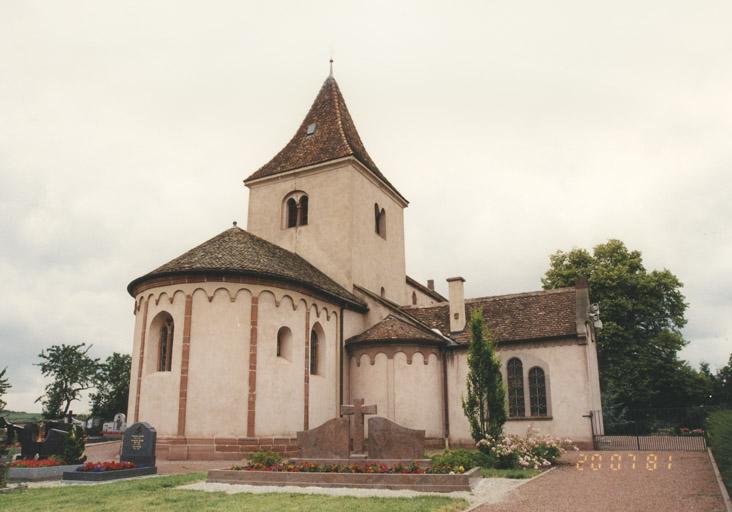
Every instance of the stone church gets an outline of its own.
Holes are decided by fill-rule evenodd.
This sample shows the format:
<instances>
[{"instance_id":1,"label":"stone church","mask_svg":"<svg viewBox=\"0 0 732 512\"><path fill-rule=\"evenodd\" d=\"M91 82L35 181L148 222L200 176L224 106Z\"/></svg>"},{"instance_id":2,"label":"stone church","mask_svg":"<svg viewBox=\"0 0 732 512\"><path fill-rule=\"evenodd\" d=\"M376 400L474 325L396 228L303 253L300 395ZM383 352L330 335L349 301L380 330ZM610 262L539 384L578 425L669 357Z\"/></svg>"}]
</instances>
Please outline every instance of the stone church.
<instances>
[{"instance_id":1,"label":"stone church","mask_svg":"<svg viewBox=\"0 0 732 512\"><path fill-rule=\"evenodd\" d=\"M525 433L529 424L543 432L587 443L592 439L591 411L601 411L595 336L587 286L465 299L463 277L448 278L448 298L435 291L433 282L419 283L405 272L404 211L409 202L382 173L364 147L333 75L327 78L295 135L278 154L244 181L249 190L247 230L233 226L129 284L135 318L128 418L148 422L158 430L158 456L170 459L241 459L244 454L263 449L292 453L297 432L315 427L338 415L339 405L360 397L377 406L378 413L404 426L424 430L432 446L472 445L468 423L461 407L467 372L468 317L473 308L480 308L495 335L508 395L508 433Z\"/></svg>"}]
</instances>

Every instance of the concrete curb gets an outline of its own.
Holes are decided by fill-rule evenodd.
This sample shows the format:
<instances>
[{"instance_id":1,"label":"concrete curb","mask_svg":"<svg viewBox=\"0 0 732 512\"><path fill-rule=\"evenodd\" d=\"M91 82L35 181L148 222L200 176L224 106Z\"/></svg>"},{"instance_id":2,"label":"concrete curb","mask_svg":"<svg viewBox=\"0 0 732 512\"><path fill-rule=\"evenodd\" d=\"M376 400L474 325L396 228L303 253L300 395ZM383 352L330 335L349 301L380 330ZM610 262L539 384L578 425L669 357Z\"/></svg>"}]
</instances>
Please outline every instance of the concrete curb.
<instances>
[{"instance_id":1,"label":"concrete curb","mask_svg":"<svg viewBox=\"0 0 732 512\"><path fill-rule=\"evenodd\" d=\"M712 465L715 476L720 489L725 506L727 512L732 512L732 501L727 490L720 473L712 452L711 448L707 448L708 453L710 461Z\"/></svg>"}]
</instances>

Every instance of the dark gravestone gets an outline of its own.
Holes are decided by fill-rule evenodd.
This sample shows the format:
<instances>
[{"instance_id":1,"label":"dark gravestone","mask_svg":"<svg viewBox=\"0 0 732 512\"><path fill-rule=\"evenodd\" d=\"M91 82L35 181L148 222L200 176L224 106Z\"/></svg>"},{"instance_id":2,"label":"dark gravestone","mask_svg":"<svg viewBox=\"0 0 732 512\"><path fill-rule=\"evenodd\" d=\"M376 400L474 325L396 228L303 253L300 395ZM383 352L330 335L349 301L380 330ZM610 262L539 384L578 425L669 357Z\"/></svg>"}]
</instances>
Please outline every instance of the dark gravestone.
<instances>
[{"instance_id":1,"label":"dark gravestone","mask_svg":"<svg viewBox=\"0 0 732 512\"><path fill-rule=\"evenodd\" d=\"M344 417L332 419L328 421L316 428L310 430L297 433L297 439L301 458L330 459L338 459L349 458L350 454L350 423L348 418Z\"/></svg>"},{"instance_id":2,"label":"dark gravestone","mask_svg":"<svg viewBox=\"0 0 732 512\"><path fill-rule=\"evenodd\" d=\"M58 429L50 429L43 443L39 443L38 450L39 458L47 458L51 456L54 456L62 458L64 454L64 442L68 436L68 432Z\"/></svg>"},{"instance_id":3,"label":"dark gravestone","mask_svg":"<svg viewBox=\"0 0 732 512\"><path fill-rule=\"evenodd\" d=\"M34 424L26 424L22 425L11 425L15 432L16 440L21 444L21 459L33 459L38 452L38 447L39 443L37 442L38 434L38 427Z\"/></svg>"},{"instance_id":4,"label":"dark gravestone","mask_svg":"<svg viewBox=\"0 0 732 512\"><path fill-rule=\"evenodd\" d=\"M122 448L120 457L120 461L128 461L133 463L137 466L155 466L156 434L156 430L145 422L139 422L134 424L127 428L123 437Z\"/></svg>"},{"instance_id":5,"label":"dark gravestone","mask_svg":"<svg viewBox=\"0 0 732 512\"><path fill-rule=\"evenodd\" d=\"M401 426L383 417L374 417L368 419L368 431L367 450L369 459L404 459L411 460L424 458L424 447L425 431L412 429Z\"/></svg>"}]
</instances>

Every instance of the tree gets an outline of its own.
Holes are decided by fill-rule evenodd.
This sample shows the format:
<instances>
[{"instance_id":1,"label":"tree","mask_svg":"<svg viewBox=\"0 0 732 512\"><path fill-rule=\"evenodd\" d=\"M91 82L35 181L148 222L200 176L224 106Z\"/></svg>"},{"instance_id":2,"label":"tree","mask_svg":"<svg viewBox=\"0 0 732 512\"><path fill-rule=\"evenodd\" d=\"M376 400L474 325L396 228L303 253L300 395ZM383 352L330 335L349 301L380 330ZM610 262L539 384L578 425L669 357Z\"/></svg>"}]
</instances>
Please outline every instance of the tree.
<instances>
[{"instance_id":1,"label":"tree","mask_svg":"<svg viewBox=\"0 0 732 512\"><path fill-rule=\"evenodd\" d=\"M4 411L7 404L3 399L4 395L6 395L9 389L12 387L7 379L6 374L7 368L4 368L0 373L0 412Z\"/></svg>"},{"instance_id":2,"label":"tree","mask_svg":"<svg viewBox=\"0 0 732 512\"><path fill-rule=\"evenodd\" d=\"M482 311L476 308L472 312L470 322L470 329L471 335L468 356L467 397L463 397L462 402L463 410L470 424L472 437L477 442L489 435L497 438L502 435L502 428L506 420L506 392L500 372L500 362L495 352L494 336L485 324Z\"/></svg>"},{"instance_id":3,"label":"tree","mask_svg":"<svg viewBox=\"0 0 732 512\"><path fill-rule=\"evenodd\" d=\"M35 401L42 401L44 407L44 417L56 417L67 414L72 402L81 398L81 392L92 388L99 364L99 360L87 355L92 346L82 343L77 345L53 345L46 351L42 351L39 357L42 361L35 366L40 366L43 377L51 377L53 381L45 387L46 393Z\"/></svg>"},{"instance_id":4,"label":"tree","mask_svg":"<svg viewBox=\"0 0 732 512\"><path fill-rule=\"evenodd\" d=\"M131 361L131 356L127 354L121 354L115 352L100 365L95 378L96 392L90 395L92 407L91 415L110 420L118 412L126 413L128 403Z\"/></svg>"},{"instance_id":5,"label":"tree","mask_svg":"<svg viewBox=\"0 0 732 512\"><path fill-rule=\"evenodd\" d=\"M678 353L687 343L679 330L686 324L685 313L687 305L681 291L683 284L669 269L646 271L640 251L630 251L620 240L610 240L606 243L596 246L591 255L587 250L577 249L567 252L559 251L550 256L550 267L542 280L545 289L572 286L582 277L588 280L592 300L599 303L603 327L598 336L598 352L602 389L612 389L620 406L631 408L667 407L697 405L708 390L703 377L678 358Z\"/></svg>"}]
</instances>

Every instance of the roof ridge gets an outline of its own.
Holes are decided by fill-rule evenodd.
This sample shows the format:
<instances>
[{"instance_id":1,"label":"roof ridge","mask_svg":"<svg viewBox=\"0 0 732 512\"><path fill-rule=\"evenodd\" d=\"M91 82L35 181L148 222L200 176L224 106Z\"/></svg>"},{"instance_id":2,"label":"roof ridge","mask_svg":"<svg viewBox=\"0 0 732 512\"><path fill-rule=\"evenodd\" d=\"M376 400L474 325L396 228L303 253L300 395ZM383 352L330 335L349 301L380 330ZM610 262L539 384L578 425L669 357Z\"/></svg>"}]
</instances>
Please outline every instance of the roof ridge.
<instances>
[{"instance_id":1,"label":"roof ridge","mask_svg":"<svg viewBox=\"0 0 732 512\"><path fill-rule=\"evenodd\" d=\"M335 104L336 119L337 121L342 140L349 150L351 156L357 157L352 145L348 139L344 131L340 108L340 103L339 99L340 93L339 88L335 79L331 74L326 81L330 81L333 96L333 100Z\"/></svg>"},{"instance_id":2,"label":"roof ridge","mask_svg":"<svg viewBox=\"0 0 732 512\"><path fill-rule=\"evenodd\" d=\"M560 287L562 288L557 288L545 290L540 290L508 294L470 298L465 299L465 303L472 302L494 300L523 297L545 295L557 293L564 293L577 290L575 287Z\"/></svg>"}]
</instances>

